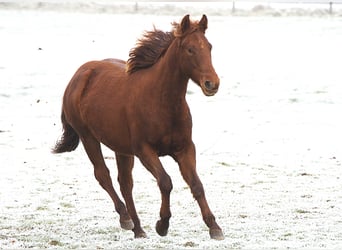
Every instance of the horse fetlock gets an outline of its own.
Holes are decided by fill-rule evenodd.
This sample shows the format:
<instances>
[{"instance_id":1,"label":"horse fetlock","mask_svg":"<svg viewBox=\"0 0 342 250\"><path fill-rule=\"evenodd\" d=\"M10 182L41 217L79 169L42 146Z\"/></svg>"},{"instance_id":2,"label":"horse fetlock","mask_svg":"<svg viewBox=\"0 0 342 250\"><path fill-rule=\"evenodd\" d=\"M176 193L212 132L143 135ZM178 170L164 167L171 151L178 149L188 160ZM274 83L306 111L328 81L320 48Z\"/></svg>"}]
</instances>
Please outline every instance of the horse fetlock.
<instances>
[{"instance_id":1,"label":"horse fetlock","mask_svg":"<svg viewBox=\"0 0 342 250\"><path fill-rule=\"evenodd\" d=\"M204 190L203 186L201 182L196 182L196 183L190 186L192 194L194 198L194 199L198 200L204 197Z\"/></svg>"},{"instance_id":2,"label":"horse fetlock","mask_svg":"<svg viewBox=\"0 0 342 250\"><path fill-rule=\"evenodd\" d=\"M141 228L136 230L134 229L133 228L134 234L134 236L136 239L141 238L147 238L147 235Z\"/></svg>"},{"instance_id":3,"label":"horse fetlock","mask_svg":"<svg viewBox=\"0 0 342 250\"><path fill-rule=\"evenodd\" d=\"M209 228L216 229L216 228L220 229L220 228L216 222L215 216L214 215L210 213L209 215L203 215L203 219L205 223Z\"/></svg>"}]
</instances>

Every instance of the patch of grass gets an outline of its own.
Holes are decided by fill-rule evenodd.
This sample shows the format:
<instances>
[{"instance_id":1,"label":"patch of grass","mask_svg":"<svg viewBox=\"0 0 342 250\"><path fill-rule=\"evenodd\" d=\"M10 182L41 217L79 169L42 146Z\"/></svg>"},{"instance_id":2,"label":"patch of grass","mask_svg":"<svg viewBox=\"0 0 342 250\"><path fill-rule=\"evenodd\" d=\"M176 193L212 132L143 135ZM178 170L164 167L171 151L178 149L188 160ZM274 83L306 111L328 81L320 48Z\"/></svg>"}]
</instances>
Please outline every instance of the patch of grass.
<instances>
[{"instance_id":1,"label":"patch of grass","mask_svg":"<svg viewBox=\"0 0 342 250\"><path fill-rule=\"evenodd\" d=\"M286 239L287 241L289 237L293 236L293 234L289 232L287 233L286 233L280 236L279 239L285 241Z\"/></svg>"},{"instance_id":2,"label":"patch of grass","mask_svg":"<svg viewBox=\"0 0 342 250\"><path fill-rule=\"evenodd\" d=\"M11 225L2 225L0 228L0 232L4 230L12 230L14 227ZM1 237L1 233L0 235Z\"/></svg>"},{"instance_id":3,"label":"patch of grass","mask_svg":"<svg viewBox=\"0 0 342 250\"><path fill-rule=\"evenodd\" d=\"M299 173L299 176L312 176L312 174L304 172L303 173Z\"/></svg>"},{"instance_id":4,"label":"patch of grass","mask_svg":"<svg viewBox=\"0 0 342 250\"><path fill-rule=\"evenodd\" d=\"M299 101L299 99L297 98L289 98L289 102L292 103L298 103Z\"/></svg>"},{"instance_id":5,"label":"patch of grass","mask_svg":"<svg viewBox=\"0 0 342 250\"><path fill-rule=\"evenodd\" d=\"M188 241L184 243L183 246L186 247L195 247L199 246L195 243L191 241Z\"/></svg>"},{"instance_id":6,"label":"patch of grass","mask_svg":"<svg viewBox=\"0 0 342 250\"><path fill-rule=\"evenodd\" d=\"M51 240L49 243L49 245L54 246L63 246L63 245L60 241L56 240Z\"/></svg>"},{"instance_id":7,"label":"patch of grass","mask_svg":"<svg viewBox=\"0 0 342 250\"><path fill-rule=\"evenodd\" d=\"M74 205L70 203L65 202L61 202L60 205L64 208L74 208Z\"/></svg>"},{"instance_id":8,"label":"patch of grass","mask_svg":"<svg viewBox=\"0 0 342 250\"><path fill-rule=\"evenodd\" d=\"M222 166L226 166L228 167L231 165L229 163L223 162L218 162L218 164Z\"/></svg>"},{"instance_id":9,"label":"patch of grass","mask_svg":"<svg viewBox=\"0 0 342 250\"><path fill-rule=\"evenodd\" d=\"M310 194L304 194L306 195L301 195L301 198L310 198L314 197Z\"/></svg>"},{"instance_id":10,"label":"patch of grass","mask_svg":"<svg viewBox=\"0 0 342 250\"><path fill-rule=\"evenodd\" d=\"M318 90L313 93L317 94L324 94L329 93L325 90Z\"/></svg>"},{"instance_id":11,"label":"patch of grass","mask_svg":"<svg viewBox=\"0 0 342 250\"><path fill-rule=\"evenodd\" d=\"M305 214L310 213L310 211L302 209L296 209L295 212L301 214Z\"/></svg>"},{"instance_id":12,"label":"patch of grass","mask_svg":"<svg viewBox=\"0 0 342 250\"><path fill-rule=\"evenodd\" d=\"M38 211L46 211L50 209L46 206L39 206L35 209Z\"/></svg>"},{"instance_id":13,"label":"patch of grass","mask_svg":"<svg viewBox=\"0 0 342 250\"><path fill-rule=\"evenodd\" d=\"M244 219L248 217L248 216L244 214L240 214L239 217L240 218Z\"/></svg>"}]
</instances>

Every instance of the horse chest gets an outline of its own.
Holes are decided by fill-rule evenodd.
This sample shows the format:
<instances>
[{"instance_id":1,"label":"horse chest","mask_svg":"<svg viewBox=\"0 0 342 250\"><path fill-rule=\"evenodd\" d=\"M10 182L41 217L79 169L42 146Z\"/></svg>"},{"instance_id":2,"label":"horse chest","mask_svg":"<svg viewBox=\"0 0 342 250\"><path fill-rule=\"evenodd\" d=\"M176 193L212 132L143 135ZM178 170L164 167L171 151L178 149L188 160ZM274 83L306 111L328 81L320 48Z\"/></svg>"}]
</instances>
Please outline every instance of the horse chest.
<instances>
[{"instance_id":1,"label":"horse chest","mask_svg":"<svg viewBox=\"0 0 342 250\"><path fill-rule=\"evenodd\" d=\"M160 130L158 136L154 138L155 139L151 141L151 143L154 147L160 156L161 155L168 155L181 150L188 141L191 140L191 124L187 123L169 123L168 126L165 126L165 129Z\"/></svg>"},{"instance_id":2,"label":"horse chest","mask_svg":"<svg viewBox=\"0 0 342 250\"><path fill-rule=\"evenodd\" d=\"M154 148L158 155L169 155L183 147L187 141L191 140L192 121L189 108L184 99L171 102L163 99L159 103L155 102L161 98L151 98L148 103L145 99L144 105L136 106L135 104L131 110L130 108L129 117L133 122L134 126L131 129L131 138L134 142L132 143L139 148L144 144L147 144Z\"/></svg>"},{"instance_id":3,"label":"horse chest","mask_svg":"<svg viewBox=\"0 0 342 250\"><path fill-rule=\"evenodd\" d=\"M180 151L180 149L184 147L185 142L184 138L183 138L177 134L173 134L169 135L166 135L164 136L159 140L153 144L153 146L159 156L168 155L170 155L174 153L175 152Z\"/></svg>"}]
</instances>

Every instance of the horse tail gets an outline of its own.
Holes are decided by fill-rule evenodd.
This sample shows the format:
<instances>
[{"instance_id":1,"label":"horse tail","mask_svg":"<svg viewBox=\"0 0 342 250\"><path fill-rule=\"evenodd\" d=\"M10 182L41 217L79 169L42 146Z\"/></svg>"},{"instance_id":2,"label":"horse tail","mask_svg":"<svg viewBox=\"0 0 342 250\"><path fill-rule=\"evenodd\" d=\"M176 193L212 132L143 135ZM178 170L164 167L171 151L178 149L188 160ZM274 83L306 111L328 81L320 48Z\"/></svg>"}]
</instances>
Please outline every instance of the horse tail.
<instances>
[{"instance_id":1,"label":"horse tail","mask_svg":"<svg viewBox=\"0 0 342 250\"><path fill-rule=\"evenodd\" d=\"M52 153L57 153L70 152L76 149L79 143L79 137L75 130L72 127L66 120L66 118L64 112L62 110L61 119L63 127L63 133L61 137L57 142L53 149L52 148Z\"/></svg>"}]
</instances>

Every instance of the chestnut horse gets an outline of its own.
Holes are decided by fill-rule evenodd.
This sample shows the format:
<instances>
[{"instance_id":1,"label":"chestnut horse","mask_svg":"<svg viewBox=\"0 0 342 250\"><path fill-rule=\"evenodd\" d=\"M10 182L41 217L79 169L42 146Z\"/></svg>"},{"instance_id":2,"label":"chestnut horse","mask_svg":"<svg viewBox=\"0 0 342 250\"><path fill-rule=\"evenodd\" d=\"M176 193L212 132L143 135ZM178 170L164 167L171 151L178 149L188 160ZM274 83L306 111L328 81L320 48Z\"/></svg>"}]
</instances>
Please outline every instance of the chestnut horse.
<instances>
[{"instance_id":1,"label":"chestnut horse","mask_svg":"<svg viewBox=\"0 0 342 250\"><path fill-rule=\"evenodd\" d=\"M202 184L196 172L195 146L192 140L192 121L190 111L185 99L188 81L191 79L198 84L206 96L212 96L218 91L219 79L212 65L211 56L211 45L205 37L207 26L207 18L204 14L200 21L191 21L187 14L180 23L173 23L172 32L164 32L155 29L145 33L130 52L128 62L117 59L87 62L78 69L66 89L64 94L61 118L63 126L63 135L53 149L54 154L75 150L80 139L93 166L95 178L110 196L120 217L121 228L134 231L135 238L146 237L139 220L132 196L133 183L132 172L135 155L156 179L161 193L160 219L156 225L156 230L161 237L167 234L171 215L170 208L170 193L172 189L171 179L162 166L158 156L170 155L178 164L182 175L199 205L204 221L209 228L211 239L224 239L222 231L208 205ZM101 142L115 152L120 188L125 204L121 201L113 187L109 171L105 164L101 149Z\"/></svg>"}]
</instances>

